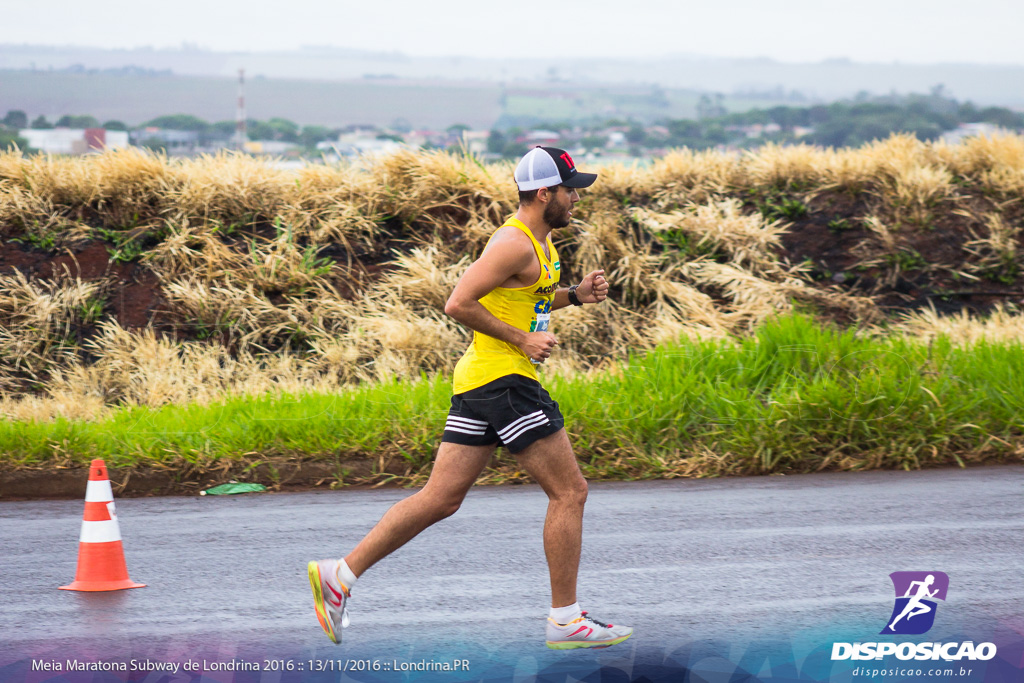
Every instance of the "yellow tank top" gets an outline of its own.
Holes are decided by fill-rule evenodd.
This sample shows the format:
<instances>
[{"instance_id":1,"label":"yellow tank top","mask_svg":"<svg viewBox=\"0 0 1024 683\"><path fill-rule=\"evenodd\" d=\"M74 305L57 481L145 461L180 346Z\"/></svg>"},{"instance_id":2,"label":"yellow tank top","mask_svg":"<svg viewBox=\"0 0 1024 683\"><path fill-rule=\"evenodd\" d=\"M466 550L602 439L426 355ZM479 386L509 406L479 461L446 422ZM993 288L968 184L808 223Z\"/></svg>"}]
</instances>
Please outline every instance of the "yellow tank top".
<instances>
[{"instance_id":1,"label":"yellow tank top","mask_svg":"<svg viewBox=\"0 0 1024 683\"><path fill-rule=\"evenodd\" d=\"M512 226L522 231L530 238L541 265L541 273L538 281L528 287L514 288L497 288L480 299L480 303L493 315L502 321L527 332L547 330L555 291L559 283L560 265L556 251L549 237L545 240L550 258L546 256L542 247L524 223L511 217L502 227ZM536 366L518 346L475 331L472 343L454 369L453 390L456 394L464 393L507 375L518 374L538 381Z\"/></svg>"}]
</instances>

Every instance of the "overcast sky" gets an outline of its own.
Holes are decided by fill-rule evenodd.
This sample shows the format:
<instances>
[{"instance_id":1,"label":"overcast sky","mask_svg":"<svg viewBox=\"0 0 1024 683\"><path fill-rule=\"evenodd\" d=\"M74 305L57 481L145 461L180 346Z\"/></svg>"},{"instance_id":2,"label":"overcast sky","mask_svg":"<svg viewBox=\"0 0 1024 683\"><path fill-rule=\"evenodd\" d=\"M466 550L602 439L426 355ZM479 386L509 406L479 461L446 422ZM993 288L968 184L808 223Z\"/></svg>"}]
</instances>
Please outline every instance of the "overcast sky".
<instances>
[{"instance_id":1,"label":"overcast sky","mask_svg":"<svg viewBox=\"0 0 1024 683\"><path fill-rule=\"evenodd\" d=\"M619 58L693 54L727 57L766 57L791 63L843 57L862 62L1024 64L1024 0L701 0L558 0L540 3L490 2L478 0L288 0L179 0L157 3L134 0L4 0L0 28L0 43L115 47L180 47L184 42L215 51L291 50L307 44L432 56L523 57L603 56Z\"/></svg>"}]
</instances>

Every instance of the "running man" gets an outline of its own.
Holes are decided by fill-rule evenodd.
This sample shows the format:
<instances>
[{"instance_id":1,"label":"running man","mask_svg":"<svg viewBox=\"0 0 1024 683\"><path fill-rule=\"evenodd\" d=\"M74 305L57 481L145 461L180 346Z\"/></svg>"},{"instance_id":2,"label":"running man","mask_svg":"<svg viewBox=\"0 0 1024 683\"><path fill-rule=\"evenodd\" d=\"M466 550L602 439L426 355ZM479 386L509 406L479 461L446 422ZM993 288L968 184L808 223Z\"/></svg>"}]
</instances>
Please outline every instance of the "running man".
<instances>
[{"instance_id":1,"label":"running man","mask_svg":"<svg viewBox=\"0 0 1024 683\"><path fill-rule=\"evenodd\" d=\"M462 275L445 306L445 313L474 331L473 342L454 369L452 405L430 477L423 489L395 504L345 558L309 562L308 569L318 620L332 642L341 643L341 629L348 625L347 603L359 575L433 524L454 514L498 446L505 446L549 497L543 536L553 598L546 628L547 646L554 649L606 647L623 642L632 635L632 628L602 623L580 609L576 593L582 538L582 519L588 489L563 426L563 418L556 403L540 385L536 366L548 359L558 340L548 329L551 311L571 305L598 304L606 299L609 287L602 270L590 272L577 286L559 287L561 264L550 237L552 231L569 226L579 189L592 186L597 174L579 173L568 153L559 149L538 146L523 157L515 171L520 201L517 213L493 234L480 257Z\"/></svg>"},{"instance_id":2,"label":"running man","mask_svg":"<svg viewBox=\"0 0 1024 683\"><path fill-rule=\"evenodd\" d=\"M924 581L915 581L911 582L904 597L910 598L902 611L892 622L888 627L890 631L894 631L894 627L897 622L905 616L908 622L912 617L930 612L932 608L928 605L921 602L924 597L932 597L940 591L937 587L934 591L929 591L930 586L934 583L935 579L934 575L928 574ZM917 594L911 595L917 586Z\"/></svg>"}]
</instances>

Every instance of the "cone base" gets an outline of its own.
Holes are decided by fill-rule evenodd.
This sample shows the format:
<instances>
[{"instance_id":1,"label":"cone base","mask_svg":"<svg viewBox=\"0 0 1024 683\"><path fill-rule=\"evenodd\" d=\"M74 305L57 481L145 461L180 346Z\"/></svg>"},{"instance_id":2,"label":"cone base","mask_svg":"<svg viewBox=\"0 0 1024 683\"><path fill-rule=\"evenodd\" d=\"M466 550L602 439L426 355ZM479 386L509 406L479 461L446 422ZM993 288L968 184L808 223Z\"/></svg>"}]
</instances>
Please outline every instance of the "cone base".
<instances>
[{"instance_id":1,"label":"cone base","mask_svg":"<svg viewBox=\"0 0 1024 683\"><path fill-rule=\"evenodd\" d=\"M59 587L60 590L66 590L86 592L95 592L121 590L143 587L147 585L133 582L129 579L124 580L108 581L75 581L68 585Z\"/></svg>"}]
</instances>

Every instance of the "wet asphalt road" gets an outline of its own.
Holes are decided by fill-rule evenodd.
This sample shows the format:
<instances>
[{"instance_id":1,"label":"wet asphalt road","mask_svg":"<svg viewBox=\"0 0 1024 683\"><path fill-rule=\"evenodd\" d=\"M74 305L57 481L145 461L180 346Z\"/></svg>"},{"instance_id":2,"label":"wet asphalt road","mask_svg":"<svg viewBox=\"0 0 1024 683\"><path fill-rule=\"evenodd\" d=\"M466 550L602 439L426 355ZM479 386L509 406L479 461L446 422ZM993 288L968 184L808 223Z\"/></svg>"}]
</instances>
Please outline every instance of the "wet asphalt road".
<instances>
[{"instance_id":1,"label":"wet asphalt road","mask_svg":"<svg viewBox=\"0 0 1024 683\"><path fill-rule=\"evenodd\" d=\"M345 554L393 502L411 493L403 490L369 490L219 497L119 499L118 512L130 576L149 587L128 591L88 594L56 590L74 578L83 503L74 501L0 503L0 577L2 581L0 663L69 653L171 659L185 657L415 657L442 649L521 661L526 652L533 667L559 655L542 647L548 592L541 537L546 498L536 486L475 488L460 511L366 573L356 588L344 645L337 649L325 639L313 615L305 568L307 560ZM858 633L869 640L880 631L892 607L891 571L936 569L950 575L950 589L935 626L951 633L1010 628L1024 634L1024 465L957 470L854 473L592 485L586 512L580 600L597 618L636 626L631 652L662 651L682 643L723 639L735 642L808 634Z\"/></svg>"}]
</instances>

